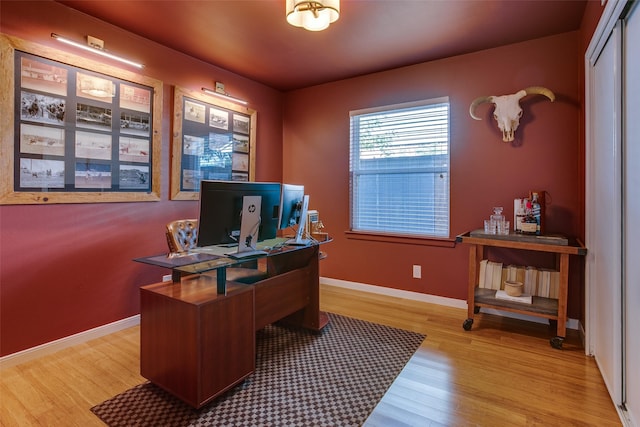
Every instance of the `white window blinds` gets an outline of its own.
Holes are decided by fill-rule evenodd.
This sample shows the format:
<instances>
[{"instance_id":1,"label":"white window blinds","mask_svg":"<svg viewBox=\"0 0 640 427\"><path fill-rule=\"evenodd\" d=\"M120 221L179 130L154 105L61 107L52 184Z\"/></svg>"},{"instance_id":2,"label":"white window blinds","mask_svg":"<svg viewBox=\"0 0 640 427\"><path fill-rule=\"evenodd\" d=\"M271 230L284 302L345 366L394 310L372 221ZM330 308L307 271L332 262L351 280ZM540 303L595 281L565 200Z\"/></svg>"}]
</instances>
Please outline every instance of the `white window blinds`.
<instances>
[{"instance_id":1,"label":"white window blinds","mask_svg":"<svg viewBox=\"0 0 640 427\"><path fill-rule=\"evenodd\" d=\"M448 97L425 101L351 112L350 181L351 211L351 229L355 231L378 232L414 235L428 237L449 237L449 104Z\"/></svg>"}]
</instances>

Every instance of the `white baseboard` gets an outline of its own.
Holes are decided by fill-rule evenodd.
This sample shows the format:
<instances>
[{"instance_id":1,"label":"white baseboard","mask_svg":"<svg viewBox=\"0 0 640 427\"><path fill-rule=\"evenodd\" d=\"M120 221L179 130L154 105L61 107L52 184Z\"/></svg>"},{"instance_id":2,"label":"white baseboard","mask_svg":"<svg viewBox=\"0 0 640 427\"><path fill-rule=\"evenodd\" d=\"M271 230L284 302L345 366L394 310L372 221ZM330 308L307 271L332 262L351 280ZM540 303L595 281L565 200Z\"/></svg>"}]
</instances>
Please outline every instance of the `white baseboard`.
<instances>
[{"instance_id":1,"label":"white baseboard","mask_svg":"<svg viewBox=\"0 0 640 427\"><path fill-rule=\"evenodd\" d=\"M467 304L466 300L462 300L415 292L353 282L336 279L321 277L319 282L322 284L389 296L407 299L429 303L457 308L467 309ZM492 314L501 316L545 324L548 323L546 319L532 316L486 308L482 308L482 313ZM579 330L580 326L578 319L567 319L567 328Z\"/></svg>"},{"instance_id":2,"label":"white baseboard","mask_svg":"<svg viewBox=\"0 0 640 427\"><path fill-rule=\"evenodd\" d=\"M389 296L430 303L457 308L467 309L466 301L462 300L426 294L410 291L396 289L372 285L329 278L320 277L320 283L328 285Z\"/></svg>"},{"instance_id":3,"label":"white baseboard","mask_svg":"<svg viewBox=\"0 0 640 427\"><path fill-rule=\"evenodd\" d=\"M12 354L0 358L0 369L11 367L61 350L94 339L140 324L140 314L131 317L66 337ZM321 277L319 282L323 284L394 297L407 299L467 310L467 302L463 300L396 289L329 278ZM545 320L537 317L483 308L482 313L493 314L540 323L546 323ZM580 329L580 325L577 319L568 319L566 328L573 329Z\"/></svg>"},{"instance_id":4,"label":"white baseboard","mask_svg":"<svg viewBox=\"0 0 640 427\"><path fill-rule=\"evenodd\" d=\"M547 320L543 318L516 313L502 311L494 309L482 308L481 311L482 313L493 314L511 318L544 324L548 324ZM566 324L566 328L569 329L580 330L580 324L577 319L567 319Z\"/></svg>"},{"instance_id":5,"label":"white baseboard","mask_svg":"<svg viewBox=\"0 0 640 427\"><path fill-rule=\"evenodd\" d=\"M24 363L29 361L61 350L76 345L131 327L138 325L140 322L140 315L136 315L131 317L114 322L50 342L18 352L0 358L0 370Z\"/></svg>"},{"instance_id":6,"label":"white baseboard","mask_svg":"<svg viewBox=\"0 0 640 427\"><path fill-rule=\"evenodd\" d=\"M632 419L630 413L619 405L616 405L616 409L624 427L635 427L640 426L640 424L636 424Z\"/></svg>"}]
</instances>

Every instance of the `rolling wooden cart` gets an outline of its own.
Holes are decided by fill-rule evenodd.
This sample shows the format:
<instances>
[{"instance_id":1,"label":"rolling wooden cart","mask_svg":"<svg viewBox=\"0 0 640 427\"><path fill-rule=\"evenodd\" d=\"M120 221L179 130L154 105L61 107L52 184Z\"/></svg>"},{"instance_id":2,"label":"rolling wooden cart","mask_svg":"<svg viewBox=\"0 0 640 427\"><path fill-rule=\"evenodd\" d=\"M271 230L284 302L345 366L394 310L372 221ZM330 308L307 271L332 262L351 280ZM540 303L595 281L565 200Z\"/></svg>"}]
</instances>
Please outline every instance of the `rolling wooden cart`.
<instances>
[{"instance_id":1,"label":"rolling wooden cart","mask_svg":"<svg viewBox=\"0 0 640 427\"><path fill-rule=\"evenodd\" d=\"M561 349L566 333L569 255L585 255L587 251L581 241L552 236L531 236L512 233L508 235L496 235L486 234L481 230L472 231L457 236L456 241L470 245L469 255L468 308L468 317L463 323L463 328L468 331L472 328L474 317L481 307L485 307L549 319L551 324L557 323L557 329L556 336L550 340L551 347ZM492 247L553 253L556 254L556 268L560 273L558 299L554 299L535 296L532 297L532 304L526 304L495 298L495 290L478 287L479 281L479 263L484 258L484 247Z\"/></svg>"}]
</instances>

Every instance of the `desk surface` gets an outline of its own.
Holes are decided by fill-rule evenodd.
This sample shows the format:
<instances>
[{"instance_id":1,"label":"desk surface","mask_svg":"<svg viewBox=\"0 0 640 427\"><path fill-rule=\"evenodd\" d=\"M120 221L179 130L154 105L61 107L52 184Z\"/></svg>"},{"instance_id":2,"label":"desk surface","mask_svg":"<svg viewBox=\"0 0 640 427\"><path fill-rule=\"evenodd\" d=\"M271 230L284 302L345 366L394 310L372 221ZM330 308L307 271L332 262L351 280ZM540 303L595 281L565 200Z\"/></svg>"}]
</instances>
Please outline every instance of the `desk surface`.
<instances>
[{"instance_id":1,"label":"desk surface","mask_svg":"<svg viewBox=\"0 0 640 427\"><path fill-rule=\"evenodd\" d=\"M294 246L285 244L288 238L276 238L262 241L257 243L257 249L267 253L253 257L237 259L228 256L229 253L233 253L237 248L224 245L218 245L195 248L186 252L163 254L146 257L137 258L133 261L168 268L179 271L183 273L200 273L224 267L230 267L251 261L258 258L267 257L290 251L294 251L307 246ZM326 242L318 242L308 246L325 243Z\"/></svg>"}]
</instances>

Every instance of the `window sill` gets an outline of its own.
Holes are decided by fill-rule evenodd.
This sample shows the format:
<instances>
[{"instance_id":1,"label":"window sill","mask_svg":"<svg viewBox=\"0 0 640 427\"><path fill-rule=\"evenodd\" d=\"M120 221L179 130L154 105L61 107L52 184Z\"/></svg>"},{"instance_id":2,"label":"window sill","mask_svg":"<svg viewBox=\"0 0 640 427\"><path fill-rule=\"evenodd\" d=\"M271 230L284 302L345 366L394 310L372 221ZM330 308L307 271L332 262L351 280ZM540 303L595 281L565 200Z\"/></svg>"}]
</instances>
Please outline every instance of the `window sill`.
<instances>
[{"instance_id":1,"label":"window sill","mask_svg":"<svg viewBox=\"0 0 640 427\"><path fill-rule=\"evenodd\" d=\"M400 243L407 244L453 248L456 243L455 238L437 238L421 237L409 235L393 234L366 232L352 231L345 231L346 239L362 240L392 243Z\"/></svg>"}]
</instances>

